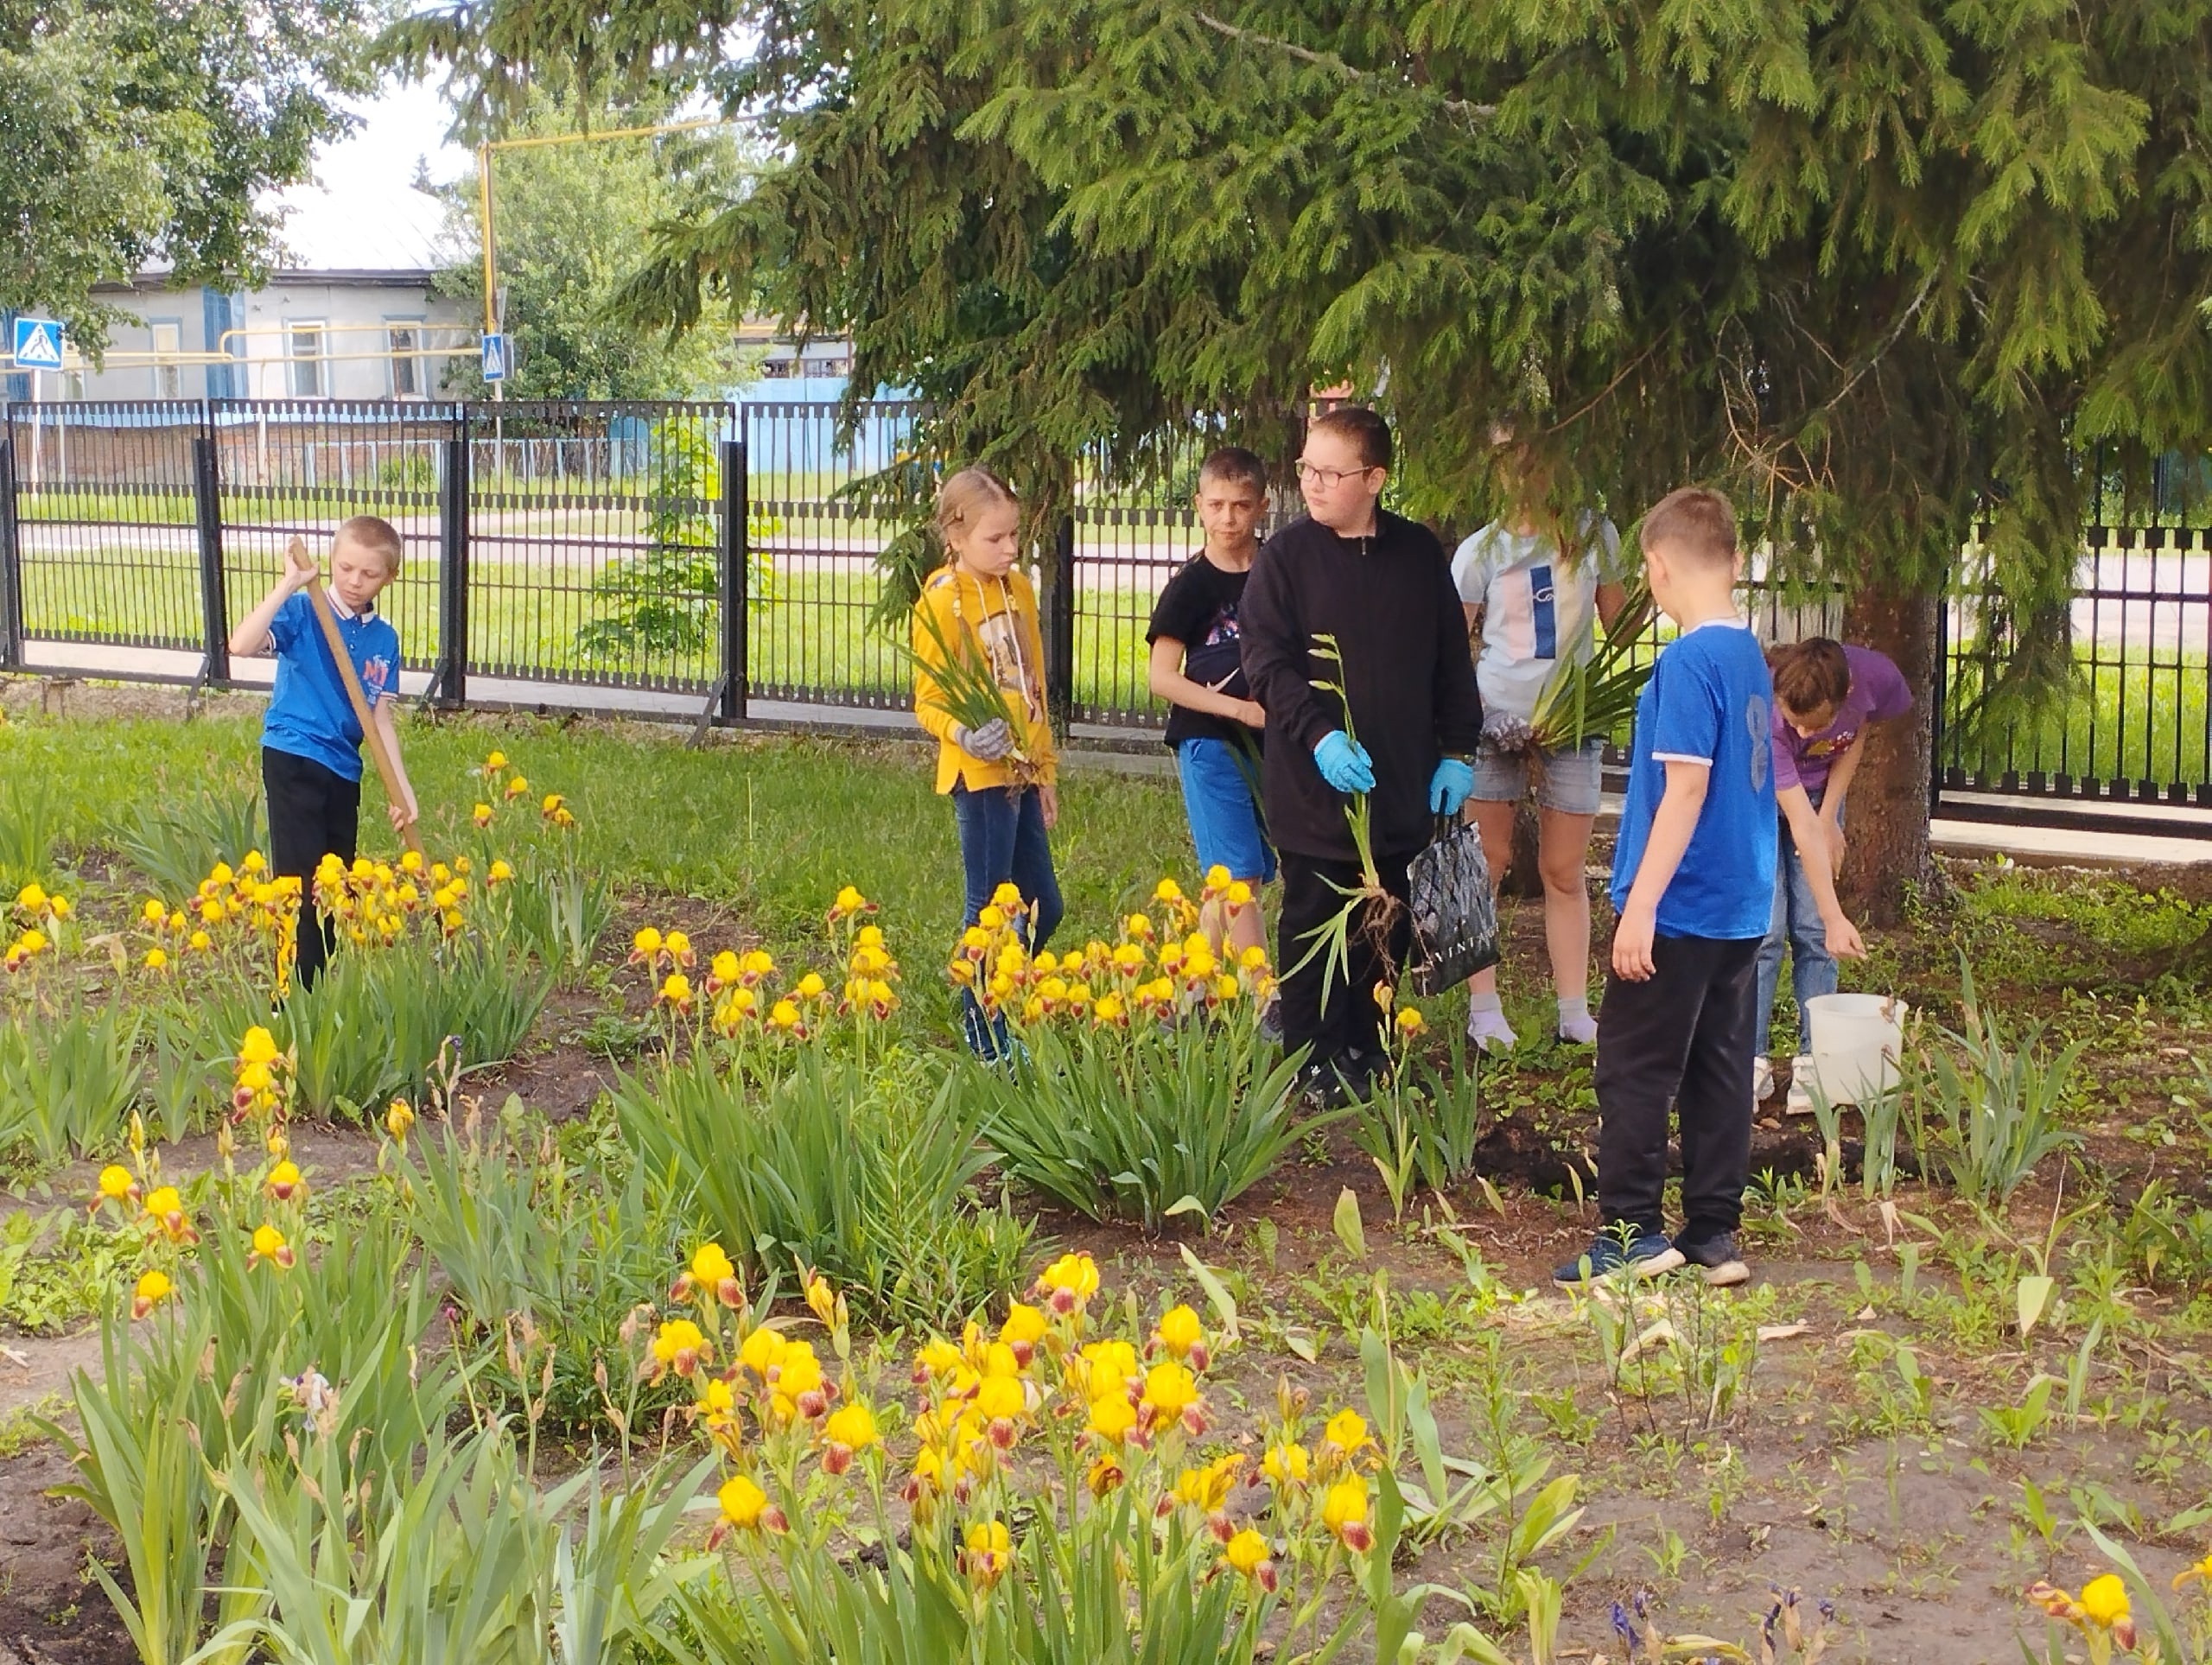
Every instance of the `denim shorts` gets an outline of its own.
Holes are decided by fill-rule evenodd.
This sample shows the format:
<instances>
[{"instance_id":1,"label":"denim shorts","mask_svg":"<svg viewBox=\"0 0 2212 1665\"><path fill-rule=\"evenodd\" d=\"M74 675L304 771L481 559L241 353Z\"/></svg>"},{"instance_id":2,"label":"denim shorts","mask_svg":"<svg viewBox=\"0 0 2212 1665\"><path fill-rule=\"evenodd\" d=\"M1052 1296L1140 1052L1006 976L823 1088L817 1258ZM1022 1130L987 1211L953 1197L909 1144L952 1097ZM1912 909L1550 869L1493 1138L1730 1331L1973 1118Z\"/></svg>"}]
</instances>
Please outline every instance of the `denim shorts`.
<instances>
[{"instance_id":1,"label":"denim shorts","mask_svg":"<svg viewBox=\"0 0 2212 1665\"><path fill-rule=\"evenodd\" d=\"M1203 735L1178 742L1175 753L1184 800L1201 872L1217 864L1227 868L1233 879L1268 881L1276 874L1276 858L1262 831L1255 798L1255 785L1247 777L1243 756L1229 741Z\"/></svg>"},{"instance_id":2,"label":"denim shorts","mask_svg":"<svg viewBox=\"0 0 2212 1665\"><path fill-rule=\"evenodd\" d=\"M1546 749L1535 791L1539 807L1572 815L1597 815L1600 806L1604 740L1592 738L1578 749ZM1474 781L1471 797L1479 801L1517 804L1529 790L1529 763L1526 756L1503 754L1486 740L1480 745L1473 766Z\"/></svg>"}]
</instances>

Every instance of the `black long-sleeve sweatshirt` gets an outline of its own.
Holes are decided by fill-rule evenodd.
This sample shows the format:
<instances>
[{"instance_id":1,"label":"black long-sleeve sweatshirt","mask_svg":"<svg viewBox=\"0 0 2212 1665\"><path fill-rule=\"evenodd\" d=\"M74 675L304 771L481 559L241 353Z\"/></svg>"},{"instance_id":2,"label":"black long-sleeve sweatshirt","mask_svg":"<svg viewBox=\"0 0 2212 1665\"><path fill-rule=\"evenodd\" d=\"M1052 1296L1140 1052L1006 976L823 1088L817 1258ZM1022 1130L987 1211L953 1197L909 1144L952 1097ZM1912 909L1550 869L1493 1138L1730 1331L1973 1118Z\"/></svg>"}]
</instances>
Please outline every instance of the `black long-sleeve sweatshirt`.
<instances>
[{"instance_id":1,"label":"black long-sleeve sweatshirt","mask_svg":"<svg viewBox=\"0 0 2212 1665\"><path fill-rule=\"evenodd\" d=\"M1281 850L1311 859L1350 861L1356 857L1344 813L1349 800L1322 779L1312 749L1330 730L1345 728L1344 701L1312 685L1315 679L1341 683L1348 697L1353 732L1372 759L1376 785L1370 798L1373 849L1378 856L1407 857L1427 844L1433 823L1427 793L1440 756L1475 751L1483 721L1462 607L1442 546L1425 526L1382 512L1372 537L1346 538L1305 517L1271 537L1255 558L1240 609L1242 660L1253 696L1267 712L1262 787L1268 828ZM1315 634L1334 635L1343 658L1340 667L1312 653Z\"/></svg>"}]
</instances>

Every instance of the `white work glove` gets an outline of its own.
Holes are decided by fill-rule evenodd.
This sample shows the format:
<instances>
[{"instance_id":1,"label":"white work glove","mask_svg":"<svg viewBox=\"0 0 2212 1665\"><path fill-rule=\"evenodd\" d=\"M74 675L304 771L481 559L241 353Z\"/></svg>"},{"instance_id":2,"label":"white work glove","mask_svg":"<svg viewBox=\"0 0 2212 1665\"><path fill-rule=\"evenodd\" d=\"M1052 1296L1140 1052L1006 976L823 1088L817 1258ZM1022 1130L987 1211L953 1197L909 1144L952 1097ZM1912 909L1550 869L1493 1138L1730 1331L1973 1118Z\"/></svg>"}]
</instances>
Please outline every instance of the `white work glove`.
<instances>
[{"instance_id":1,"label":"white work glove","mask_svg":"<svg viewBox=\"0 0 2212 1665\"><path fill-rule=\"evenodd\" d=\"M1008 722L999 717L975 729L956 725L953 734L954 742L959 749L982 762L995 762L1005 757L1013 748L1013 739Z\"/></svg>"}]
</instances>

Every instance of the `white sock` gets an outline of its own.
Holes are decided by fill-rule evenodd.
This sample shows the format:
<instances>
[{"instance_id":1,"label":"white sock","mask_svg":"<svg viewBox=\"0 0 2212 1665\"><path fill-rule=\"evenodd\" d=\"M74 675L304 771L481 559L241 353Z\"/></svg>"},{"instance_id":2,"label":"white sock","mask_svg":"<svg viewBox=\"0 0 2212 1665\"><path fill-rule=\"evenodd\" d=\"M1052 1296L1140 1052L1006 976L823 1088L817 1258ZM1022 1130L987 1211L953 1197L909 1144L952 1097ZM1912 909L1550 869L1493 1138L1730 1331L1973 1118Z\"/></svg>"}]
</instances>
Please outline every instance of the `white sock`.
<instances>
[{"instance_id":1,"label":"white sock","mask_svg":"<svg viewBox=\"0 0 2212 1665\"><path fill-rule=\"evenodd\" d=\"M1571 998L1561 996L1557 999L1557 1032L1560 1039L1579 1045L1594 1045L1599 1033L1597 1022L1589 1012L1587 997Z\"/></svg>"},{"instance_id":2,"label":"white sock","mask_svg":"<svg viewBox=\"0 0 2212 1665\"><path fill-rule=\"evenodd\" d=\"M1466 1031L1468 1037L1485 1052L1494 1046L1510 1049L1516 1044L1517 1037L1504 1017L1499 995L1493 992L1489 994L1471 994Z\"/></svg>"}]
</instances>

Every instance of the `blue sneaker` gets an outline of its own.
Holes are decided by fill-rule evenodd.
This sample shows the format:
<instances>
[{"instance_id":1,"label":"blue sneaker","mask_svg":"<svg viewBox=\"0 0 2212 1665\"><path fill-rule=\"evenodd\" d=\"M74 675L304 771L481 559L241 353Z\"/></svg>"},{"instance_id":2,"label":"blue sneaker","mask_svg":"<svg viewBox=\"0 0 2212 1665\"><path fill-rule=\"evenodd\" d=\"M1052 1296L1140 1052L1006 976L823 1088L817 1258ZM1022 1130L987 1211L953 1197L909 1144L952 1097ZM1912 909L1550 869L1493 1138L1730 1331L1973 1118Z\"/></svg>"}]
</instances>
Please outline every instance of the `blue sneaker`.
<instances>
[{"instance_id":1,"label":"blue sneaker","mask_svg":"<svg viewBox=\"0 0 2212 1665\"><path fill-rule=\"evenodd\" d=\"M1631 1279L1652 1276L1680 1268L1686 1262L1683 1252L1662 1233L1642 1233L1629 1240L1624 1248L1618 1236L1601 1232L1580 1256L1554 1269L1554 1284L1562 1288L1582 1288L1625 1276Z\"/></svg>"}]
</instances>

